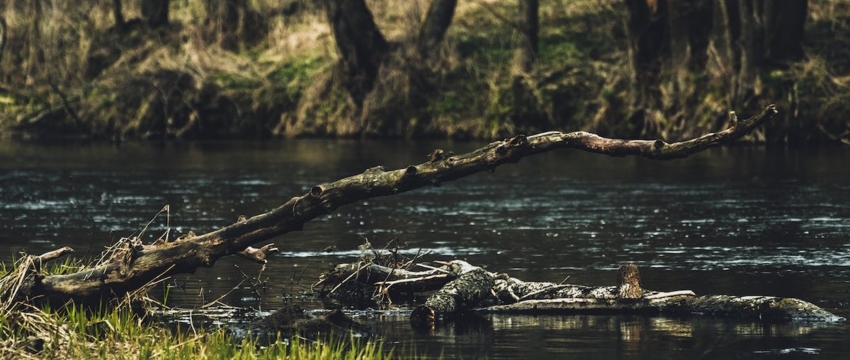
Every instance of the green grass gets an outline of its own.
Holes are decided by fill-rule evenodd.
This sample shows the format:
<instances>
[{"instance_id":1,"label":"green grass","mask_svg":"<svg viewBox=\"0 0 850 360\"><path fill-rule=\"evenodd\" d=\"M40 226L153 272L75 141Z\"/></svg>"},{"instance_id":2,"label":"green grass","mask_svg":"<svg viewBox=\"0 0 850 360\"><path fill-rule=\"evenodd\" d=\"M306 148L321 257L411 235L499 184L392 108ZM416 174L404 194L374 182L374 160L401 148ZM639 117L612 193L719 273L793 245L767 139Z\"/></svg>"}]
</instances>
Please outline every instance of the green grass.
<instances>
[{"instance_id":1,"label":"green grass","mask_svg":"<svg viewBox=\"0 0 850 360\"><path fill-rule=\"evenodd\" d=\"M177 329L133 312L128 301L113 302L94 309L69 304L57 309L38 307L25 303L8 303L4 301L0 310L0 359L14 358L19 359L239 359L385 359L393 357L393 349L384 350L380 341L330 336L322 341L279 338L271 343L250 338L236 339L223 328ZM45 274L65 274L79 271L83 266L83 261L69 259L51 264L40 271ZM10 265L0 262L0 278L13 279L19 276L24 267L32 264L28 257L24 257ZM134 294L138 298L145 294Z\"/></svg>"},{"instance_id":2,"label":"green grass","mask_svg":"<svg viewBox=\"0 0 850 360\"><path fill-rule=\"evenodd\" d=\"M203 329L194 332L174 330L157 323L152 323L136 316L126 308L114 308L98 310L87 310L72 305L59 310L27 308L25 312L16 312L0 317L0 344L4 345L0 353L0 358L21 358L144 359L152 358L173 359L384 359L393 358L393 350L385 351L379 342L358 339L340 340L332 336L326 341L315 342L297 339L281 339L268 346L262 346L254 339L236 340L223 329Z\"/></svg>"}]
</instances>

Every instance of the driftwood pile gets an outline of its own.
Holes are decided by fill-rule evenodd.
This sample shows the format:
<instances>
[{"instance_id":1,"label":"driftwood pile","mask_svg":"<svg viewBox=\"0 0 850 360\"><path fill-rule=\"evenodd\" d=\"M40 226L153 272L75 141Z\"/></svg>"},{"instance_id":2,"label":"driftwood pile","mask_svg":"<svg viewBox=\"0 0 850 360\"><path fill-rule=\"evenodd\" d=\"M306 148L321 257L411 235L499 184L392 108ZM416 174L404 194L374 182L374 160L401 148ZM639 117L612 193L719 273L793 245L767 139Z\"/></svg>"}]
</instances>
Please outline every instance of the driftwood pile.
<instances>
[{"instance_id":1,"label":"driftwood pile","mask_svg":"<svg viewBox=\"0 0 850 360\"><path fill-rule=\"evenodd\" d=\"M639 270L635 264L621 265L615 286L588 286L542 282L527 282L502 274L490 272L461 260L437 263L440 267L425 266L429 270L416 272L404 269L388 267L365 261L337 265L331 273L324 275L317 285L337 289L345 282L355 282L373 293L378 300L390 303L395 296L402 297L417 294L429 294L423 304L415 308L411 315L411 323L418 327L432 327L437 323L466 313L559 314L584 314L591 313L665 315L678 316L709 316L768 322L808 321L831 322L844 320L812 304L798 299L767 296L744 296L710 295L698 296L690 290L663 292L648 290L641 287Z\"/></svg>"}]
</instances>

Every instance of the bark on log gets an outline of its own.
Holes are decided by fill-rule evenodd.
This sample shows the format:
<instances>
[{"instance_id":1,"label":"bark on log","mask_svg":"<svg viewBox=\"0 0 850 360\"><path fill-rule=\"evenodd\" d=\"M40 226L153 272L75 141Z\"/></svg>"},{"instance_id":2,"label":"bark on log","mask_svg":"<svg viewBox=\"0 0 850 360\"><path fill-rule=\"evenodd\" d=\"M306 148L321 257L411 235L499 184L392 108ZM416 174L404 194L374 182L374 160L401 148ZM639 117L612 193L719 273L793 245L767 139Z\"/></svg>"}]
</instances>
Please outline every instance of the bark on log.
<instances>
[{"instance_id":1,"label":"bark on log","mask_svg":"<svg viewBox=\"0 0 850 360\"><path fill-rule=\"evenodd\" d=\"M448 317L461 313L471 308L492 294L492 290L494 283L494 275L479 267L475 267L465 262L456 260L451 263L452 273L457 274L457 278L447 284L427 299L425 304L414 309L410 317L413 327L433 327L436 321L444 320Z\"/></svg>"},{"instance_id":2,"label":"bark on log","mask_svg":"<svg viewBox=\"0 0 850 360\"><path fill-rule=\"evenodd\" d=\"M734 141L777 114L775 106L771 105L760 114L742 121L732 116L729 129L681 142L669 143L659 140L626 140L605 138L586 132L563 133L555 131L529 136L520 135L513 138L495 142L467 154L434 156L426 162L391 171L376 167L359 174L333 182L316 185L307 193L291 199L278 208L205 234L181 238L174 241L143 244L137 239L126 239L98 265L73 274L57 275L30 274L33 278L30 286L16 290L18 295L30 298L45 298L60 304L70 300L98 305L104 300L122 296L160 278L180 273L191 273L200 267L211 267L220 257L247 252L251 245L294 231L301 230L305 223L319 216L329 214L340 206L366 199L396 194L431 185L435 186L479 172L490 171L503 164L518 162L521 158L557 149L570 148L614 156L636 155L654 159L668 159L681 158L717 145Z\"/></svg>"},{"instance_id":3,"label":"bark on log","mask_svg":"<svg viewBox=\"0 0 850 360\"><path fill-rule=\"evenodd\" d=\"M840 317L830 313L815 305L799 299L768 296L745 296L741 297L724 295L712 295L710 296L701 296L692 298L687 301L666 303L660 310L666 313L698 315L717 317L758 320L769 322L808 321L824 321L828 322L843 321Z\"/></svg>"},{"instance_id":4,"label":"bark on log","mask_svg":"<svg viewBox=\"0 0 850 360\"><path fill-rule=\"evenodd\" d=\"M506 314L563 314L614 313L620 314L633 313L652 315L703 316L743 320L755 320L767 323L778 323L795 321L839 322L845 320L811 303L799 299L768 296L744 296L714 295L696 296L692 294L676 292L671 295L658 297L647 297L638 299L592 298L562 298L539 300L530 300L504 305L498 305L474 309L474 311L483 314L501 313Z\"/></svg>"},{"instance_id":5,"label":"bark on log","mask_svg":"<svg viewBox=\"0 0 850 360\"><path fill-rule=\"evenodd\" d=\"M432 328L440 320L469 311L481 314L537 314L631 314L716 317L740 320L754 320L769 323L796 321L838 322L845 320L813 304L799 299L768 296L741 296L715 295L697 296L690 290L663 292L641 289L634 285L640 283L637 266L631 264L622 266L617 276L619 284L615 286L588 286L542 282L527 282L501 274L491 273L462 261L453 261L453 272L459 274L456 280L441 279L444 286L429 298L424 305L416 308L411 315L411 325L420 328ZM623 292L623 284L629 285L625 295ZM428 279L432 286L439 281ZM343 264L337 268L352 266Z\"/></svg>"},{"instance_id":6,"label":"bark on log","mask_svg":"<svg viewBox=\"0 0 850 360\"><path fill-rule=\"evenodd\" d=\"M323 275L315 286L334 286L347 280L352 279L362 284L370 286L374 285L385 286L387 291L409 293L435 291L441 288L449 281L453 280L456 276L445 271L436 270L420 271L416 272L402 269L396 269L371 263L367 264L358 263L338 264L332 273Z\"/></svg>"}]
</instances>

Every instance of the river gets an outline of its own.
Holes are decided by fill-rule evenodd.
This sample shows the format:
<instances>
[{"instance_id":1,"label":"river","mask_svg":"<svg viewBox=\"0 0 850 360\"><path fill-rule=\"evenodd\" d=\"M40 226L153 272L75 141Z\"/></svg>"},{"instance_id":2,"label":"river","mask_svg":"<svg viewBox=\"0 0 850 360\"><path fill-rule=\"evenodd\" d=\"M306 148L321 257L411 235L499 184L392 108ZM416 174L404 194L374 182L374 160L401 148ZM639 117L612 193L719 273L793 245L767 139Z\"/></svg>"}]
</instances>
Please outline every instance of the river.
<instances>
[{"instance_id":1,"label":"river","mask_svg":"<svg viewBox=\"0 0 850 360\"><path fill-rule=\"evenodd\" d=\"M460 259L523 279L591 285L613 285L618 264L632 262L640 266L644 288L663 291L690 289L698 294L773 295L804 299L846 318L850 313L850 149L801 149L735 147L714 149L681 160L657 161L631 157L616 158L568 150L546 153L450 183L345 206L306 225L304 229L272 240L281 249L260 274L260 266L238 258L223 258L212 267L169 279L168 304L192 309L217 299L226 304L270 311L289 301L316 308L322 303L301 297L322 272L339 263L355 260L365 239L378 248L395 239L412 251L430 251L429 259ZM258 142L146 143L105 144L101 143L32 144L4 140L0 147L0 260L8 264L24 251L33 254L71 245L75 256L93 257L120 238L141 233L147 242L167 233L170 238L191 232L202 233L269 210L321 183L358 173L377 164L393 169L424 161L435 147L465 153L483 143L323 140ZM375 316L359 319L377 328L389 345L430 356L508 358L572 357L585 359L630 357L683 358L839 357L850 353L848 323L767 325L714 319L619 316L493 316L442 327L425 334L412 331L405 316ZM265 286L253 286L259 276Z\"/></svg>"}]
</instances>

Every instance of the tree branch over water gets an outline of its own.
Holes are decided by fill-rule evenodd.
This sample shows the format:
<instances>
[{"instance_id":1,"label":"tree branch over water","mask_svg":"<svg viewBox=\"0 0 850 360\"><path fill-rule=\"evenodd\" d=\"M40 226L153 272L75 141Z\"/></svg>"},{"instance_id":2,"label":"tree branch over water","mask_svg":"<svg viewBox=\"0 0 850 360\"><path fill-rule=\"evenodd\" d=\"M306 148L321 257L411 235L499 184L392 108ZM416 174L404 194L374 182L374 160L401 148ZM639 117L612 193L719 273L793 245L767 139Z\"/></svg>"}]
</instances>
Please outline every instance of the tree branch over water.
<instances>
[{"instance_id":1,"label":"tree branch over water","mask_svg":"<svg viewBox=\"0 0 850 360\"><path fill-rule=\"evenodd\" d=\"M360 174L312 187L308 193L291 199L277 208L206 234L185 237L169 242L159 240L151 244L143 244L139 238L124 239L112 247L97 265L72 274L62 275L44 275L32 266L23 282L23 276L7 276L0 280L0 298L28 301L37 297L45 297L54 303L63 303L68 300L96 304L104 299L119 298L158 279L180 273L191 273L200 267L212 267L220 257L237 254L256 261L265 261L267 254L276 250L270 244L257 249L250 246L302 228L304 224L315 218L332 212L340 206L375 197L392 195L465 177L478 172L494 170L499 165L518 162L521 158L557 149L570 148L614 156L636 155L659 160L682 158L714 146L732 142L778 114L775 105L770 105L761 113L741 122L730 113L730 127L725 130L685 141L669 143L659 140L632 140L610 139L586 132L563 133L555 131L528 136L520 135L502 141L498 141L468 153L457 155L438 149L431 153L427 162L389 171L381 167L371 168ZM16 286L6 286L14 277Z\"/></svg>"}]
</instances>

